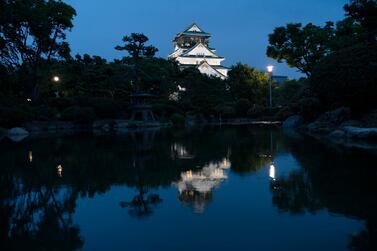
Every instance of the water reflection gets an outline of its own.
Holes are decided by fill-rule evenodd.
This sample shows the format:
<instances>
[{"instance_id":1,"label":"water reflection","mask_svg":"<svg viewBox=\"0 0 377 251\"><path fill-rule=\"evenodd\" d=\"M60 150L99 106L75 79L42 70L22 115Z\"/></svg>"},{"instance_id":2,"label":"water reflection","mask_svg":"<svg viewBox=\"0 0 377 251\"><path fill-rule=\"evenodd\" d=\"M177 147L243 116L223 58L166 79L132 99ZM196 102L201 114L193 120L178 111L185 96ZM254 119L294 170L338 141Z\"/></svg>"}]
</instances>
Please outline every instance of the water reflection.
<instances>
[{"instance_id":1,"label":"water reflection","mask_svg":"<svg viewBox=\"0 0 377 251\"><path fill-rule=\"evenodd\" d=\"M226 172L231 166L229 159L224 158L221 162L212 162L197 171L190 170L181 173L181 178L178 182L174 183L177 188L179 192L178 199L185 204L192 206L196 213L203 213L205 208L206 203L210 202L212 199L212 193L213 189L219 186L221 182L222 182L228 178Z\"/></svg>"},{"instance_id":2,"label":"water reflection","mask_svg":"<svg viewBox=\"0 0 377 251\"><path fill-rule=\"evenodd\" d=\"M239 188L230 191L246 198L239 201L234 196L233 212L242 211L245 205L256 204L266 201L272 202L271 211L286 214L290 217L304 217L308 212L314 216L324 210L343 218L352 218L365 222L365 229L352 235L347 242L351 250L376 250L377 229L376 172L373 165L377 159L374 153L330 147L311 139L288 139L278 130L242 128L225 128L188 131L154 131L130 133L115 137L111 136L94 137L88 136L51 139L26 140L17 144L4 141L0 144L0 249L5 250L77 250L85 246L84 241L80 228L73 219L77 209L77 203L86 198L95 201L100 197L108 197L116 186L124 190L122 197L108 198L109 208L113 205L127 217L135 218L136 225L154 219L163 224L171 220L161 215L168 214L166 210L182 204L186 205L196 213L216 214L220 208L216 203L224 189L224 182L231 184L240 180L245 184L254 182L259 184L253 192L254 197L249 199L251 191ZM281 171L287 169L287 165L278 161L281 156L291 156L297 163L295 168L281 176ZM246 232L238 231L238 243L249 238ZM268 199L259 201L257 194L267 188L268 193L260 193ZM263 174L264 183L252 178L254 174ZM238 222L237 213L230 214L228 218ZM290 225L278 226L289 232ZM158 238L166 238L163 234L155 233ZM251 215L243 215L246 222ZM130 231L129 227L124 223L124 229ZM216 187L218 192L215 199L214 192ZM213 208L206 207L212 201ZM279 234L272 230L271 236ZM100 213L107 214L107 210Z\"/></svg>"},{"instance_id":3,"label":"water reflection","mask_svg":"<svg viewBox=\"0 0 377 251\"><path fill-rule=\"evenodd\" d=\"M312 141L309 143L307 138L297 138L288 140L290 151L295 158L300 163L302 168L291 171L287 177L281 177L273 179L270 186L272 194L272 202L283 212L288 212L294 215L301 215L307 212L314 214L325 209L334 214L350 217L366 221L365 229L358 233L350 234L350 240L348 246L351 250L377 250L377 186L376 182L377 174L376 169L369 164L376 160L376 153L355 149L349 149L328 145L324 143L316 141ZM270 177L272 172L270 167Z\"/></svg>"},{"instance_id":4,"label":"water reflection","mask_svg":"<svg viewBox=\"0 0 377 251\"><path fill-rule=\"evenodd\" d=\"M61 178L62 177L63 167L60 165L59 164L56 168L57 176Z\"/></svg>"},{"instance_id":5,"label":"water reflection","mask_svg":"<svg viewBox=\"0 0 377 251\"><path fill-rule=\"evenodd\" d=\"M173 143L171 147L171 155L172 159L190 159L194 158L194 155L190 154L189 152L184 145L177 143Z\"/></svg>"},{"instance_id":6,"label":"water reflection","mask_svg":"<svg viewBox=\"0 0 377 251\"><path fill-rule=\"evenodd\" d=\"M274 164L270 164L269 169L269 177L273 180L277 179L276 178L276 173L275 166Z\"/></svg>"}]
</instances>

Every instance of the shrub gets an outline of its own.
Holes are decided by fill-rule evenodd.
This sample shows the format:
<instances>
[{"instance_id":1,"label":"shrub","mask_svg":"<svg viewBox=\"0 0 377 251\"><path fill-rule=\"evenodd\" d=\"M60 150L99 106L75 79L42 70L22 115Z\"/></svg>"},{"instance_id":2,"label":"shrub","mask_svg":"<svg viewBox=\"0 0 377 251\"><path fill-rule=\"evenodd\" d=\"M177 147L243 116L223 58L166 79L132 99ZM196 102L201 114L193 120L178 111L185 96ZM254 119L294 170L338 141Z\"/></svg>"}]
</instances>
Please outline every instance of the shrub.
<instances>
[{"instance_id":1,"label":"shrub","mask_svg":"<svg viewBox=\"0 0 377 251\"><path fill-rule=\"evenodd\" d=\"M85 123L93 121L96 117L96 115L93 109L89 107L83 107L73 106L66 109L62 112L61 117L64 120L73 121L81 123Z\"/></svg>"},{"instance_id":2,"label":"shrub","mask_svg":"<svg viewBox=\"0 0 377 251\"><path fill-rule=\"evenodd\" d=\"M10 128L12 127L19 126L31 119L31 114L19 107L15 107L1 106L0 104L0 127Z\"/></svg>"},{"instance_id":3,"label":"shrub","mask_svg":"<svg viewBox=\"0 0 377 251\"><path fill-rule=\"evenodd\" d=\"M236 116L236 112L234 108L231 104L224 104L222 105L218 105L215 109L218 114L222 114L220 115L224 118L232 118Z\"/></svg>"},{"instance_id":4,"label":"shrub","mask_svg":"<svg viewBox=\"0 0 377 251\"><path fill-rule=\"evenodd\" d=\"M31 106L30 111L32 115L32 119L37 120L48 120L55 119L58 113L57 109L53 108L55 107L41 106L35 106L37 107L32 107Z\"/></svg>"},{"instance_id":5,"label":"shrub","mask_svg":"<svg viewBox=\"0 0 377 251\"><path fill-rule=\"evenodd\" d=\"M62 111L68 108L69 107L76 105L76 103L74 99L72 98L67 98L63 97L61 98L51 98L48 100L48 104L53 107L55 107L58 111Z\"/></svg>"},{"instance_id":6,"label":"shrub","mask_svg":"<svg viewBox=\"0 0 377 251\"><path fill-rule=\"evenodd\" d=\"M321 105L320 100L314 97L306 97L299 100L300 114L305 120L310 121L316 118L321 112Z\"/></svg>"},{"instance_id":7,"label":"shrub","mask_svg":"<svg viewBox=\"0 0 377 251\"><path fill-rule=\"evenodd\" d=\"M254 118L258 117L262 115L266 112L266 108L260 105L254 104L255 105L251 105L253 106L248 110L247 115L253 118Z\"/></svg>"},{"instance_id":8,"label":"shrub","mask_svg":"<svg viewBox=\"0 0 377 251\"><path fill-rule=\"evenodd\" d=\"M311 87L317 94L326 110L336 108L341 106L350 107L355 114L360 114L371 108L377 107L377 44L370 44L368 45L359 45L339 51L327 57L314 69L310 83Z\"/></svg>"},{"instance_id":9,"label":"shrub","mask_svg":"<svg viewBox=\"0 0 377 251\"><path fill-rule=\"evenodd\" d=\"M97 116L101 118L114 118L118 117L121 113L122 111L122 107L120 103L110 99L100 98L98 98L93 100L93 102L91 106L94 110Z\"/></svg>"},{"instance_id":10,"label":"shrub","mask_svg":"<svg viewBox=\"0 0 377 251\"><path fill-rule=\"evenodd\" d=\"M248 111L249 110L251 106L251 102L247 99L241 99L236 102L235 107L236 113L241 116L246 116Z\"/></svg>"}]
</instances>

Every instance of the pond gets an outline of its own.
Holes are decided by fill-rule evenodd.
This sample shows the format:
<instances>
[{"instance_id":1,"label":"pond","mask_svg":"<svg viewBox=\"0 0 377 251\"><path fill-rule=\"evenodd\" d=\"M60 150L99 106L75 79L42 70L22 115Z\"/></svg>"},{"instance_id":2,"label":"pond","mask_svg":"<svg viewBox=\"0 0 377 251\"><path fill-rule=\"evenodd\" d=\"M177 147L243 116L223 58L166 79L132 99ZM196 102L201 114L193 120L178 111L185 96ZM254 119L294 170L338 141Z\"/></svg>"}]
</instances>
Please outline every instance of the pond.
<instances>
[{"instance_id":1,"label":"pond","mask_svg":"<svg viewBox=\"0 0 377 251\"><path fill-rule=\"evenodd\" d=\"M81 135L61 137L30 138L17 143L6 140L0 141L0 250L218 250L332 250L376 250L377 234L377 152L340 147L297 135L285 135L282 130L274 128L229 127L185 130L170 129L157 131L131 132L120 135Z\"/></svg>"}]
</instances>

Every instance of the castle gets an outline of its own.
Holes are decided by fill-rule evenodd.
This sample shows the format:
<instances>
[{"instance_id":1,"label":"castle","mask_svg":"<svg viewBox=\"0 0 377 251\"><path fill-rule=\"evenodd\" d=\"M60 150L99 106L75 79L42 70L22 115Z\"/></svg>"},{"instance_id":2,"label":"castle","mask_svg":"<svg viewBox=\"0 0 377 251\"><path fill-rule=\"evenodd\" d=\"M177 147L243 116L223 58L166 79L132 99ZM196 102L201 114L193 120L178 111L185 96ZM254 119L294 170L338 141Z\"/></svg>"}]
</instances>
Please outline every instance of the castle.
<instances>
[{"instance_id":1,"label":"castle","mask_svg":"<svg viewBox=\"0 0 377 251\"><path fill-rule=\"evenodd\" d=\"M195 67L203 74L210 76L218 77L222 79L226 79L228 75L229 68L222 66L220 63L226 59L217 55L215 49L209 47L209 41L211 34L205 32L196 24L194 23L182 32L177 34L173 41L174 47L174 52L170 54L168 58L171 60L175 60L179 65L181 70L190 67Z\"/></svg>"}]
</instances>

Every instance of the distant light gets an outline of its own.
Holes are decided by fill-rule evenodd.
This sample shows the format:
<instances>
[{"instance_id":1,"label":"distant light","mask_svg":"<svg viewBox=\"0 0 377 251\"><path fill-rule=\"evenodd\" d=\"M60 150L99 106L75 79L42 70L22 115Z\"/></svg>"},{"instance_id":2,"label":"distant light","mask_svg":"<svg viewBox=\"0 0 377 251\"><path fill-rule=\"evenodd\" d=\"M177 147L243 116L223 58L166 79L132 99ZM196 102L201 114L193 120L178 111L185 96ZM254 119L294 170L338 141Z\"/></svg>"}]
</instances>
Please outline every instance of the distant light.
<instances>
[{"instance_id":1,"label":"distant light","mask_svg":"<svg viewBox=\"0 0 377 251\"><path fill-rule=\"evenodd\" d=\"M267 67L267 71L268 73L272 73L274 69L274 66L270 65L268 66Z\"/></svg>"},{"instance_id":2,"label":"distant light","mask_svg":"<svg viewBox=\"0 0 377 251\"><path fill-rule=\"evenodd\" d=\"M57 169L57 173L58 177L62 177L62 175L63 167L60 165L59 165L55 168Z\"/></svg>"},{"instance_id":3,"label":"distant light","mask_svg":"<svg viewBox=\"0 0 377 251\"><path fill-rule=\"evenodd\" d=\"M33 100L31 98L27 98L27 102L31 102Z\"/></svg>"},{"instance_id":4,"label":"distant light","mask_svg":"<svg viewBox=\"0 0 377 251\"><path fill-rule=\"evenodd\" d=\"M274 180L275 180L276 176L275 171L275 166L272 164L271 163L269 170L269 177Z\"/></svg>"},{"instance_id":5,"label":"distant light","mask_svg":"<svg viewBox=\"0 0 377 251\"><path fill-rule=\"evenodd\" d=\"M60 81L60 77L58 76L54 76L53 79L54 82L59 82Z\"/></svg>"}]
</instances>

